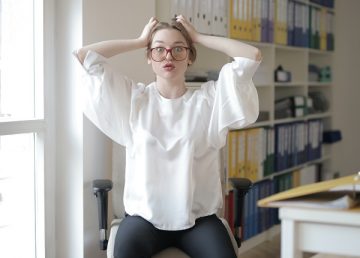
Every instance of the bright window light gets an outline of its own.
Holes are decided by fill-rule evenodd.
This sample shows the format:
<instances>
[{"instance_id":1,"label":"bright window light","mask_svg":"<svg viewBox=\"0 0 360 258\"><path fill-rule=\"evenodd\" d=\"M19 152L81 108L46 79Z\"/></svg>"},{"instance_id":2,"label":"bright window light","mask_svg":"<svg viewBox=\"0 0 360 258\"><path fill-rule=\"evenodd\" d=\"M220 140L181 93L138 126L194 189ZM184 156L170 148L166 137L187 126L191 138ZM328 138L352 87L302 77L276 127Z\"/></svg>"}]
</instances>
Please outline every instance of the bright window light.
<instances>
[{"instance_id":1,"label":"bright window light","mask_svg":"<svg viewBox=\"0 0 360 258\"><path fill-rule=\"evenodd\" d=\"M35 110L34 107L34 81L35 77L34 70L34 1L28 0L0 0L0 92L0 118L22 119L27 118L33 118Z\"/></svg>"},{"instance_id":2,"label":"bright window light","mask_svg":"<svg viewBox=\"0 0 360 258\"><path fill-rule=\"evenodd\" d=\"M36 258L35 243L36 236L35 223L35 219L36 211L35 207L34 162L34 133L22 134L4 136L0 136L0 241L1 245L0 252L0 257L13 258L25 257L32 258Z\"/></svg>"},{"instance_id":3,"label":"bright window light","mask_svg":"<svg viewBox=\"0 0 360 258\"><path fill-rule=\"evenodd\" d=\"M0 0L0 257L7 258L45 258L44 177L44 147L46 130L45 126L43 102L44 91L43 78L43 53L43 0Z\"/></svg>"}]
</instances>

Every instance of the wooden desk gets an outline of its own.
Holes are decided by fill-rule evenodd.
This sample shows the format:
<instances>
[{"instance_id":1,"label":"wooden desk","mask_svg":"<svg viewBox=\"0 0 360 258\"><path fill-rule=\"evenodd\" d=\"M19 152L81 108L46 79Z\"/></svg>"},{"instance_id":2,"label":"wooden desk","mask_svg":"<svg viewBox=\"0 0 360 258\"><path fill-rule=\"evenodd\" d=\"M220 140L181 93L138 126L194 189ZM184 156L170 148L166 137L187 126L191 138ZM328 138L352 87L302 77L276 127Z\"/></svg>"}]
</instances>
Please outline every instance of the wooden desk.
<instances>
[{"instance_id":1,"label":"wooden desk","mask_svg":"<svg viewBox=\"0 0 360 258\"><path fill-rule=\"evenodd\" d=\"M360 257L360 208L345 211L302 208L282 207L279 210L279 216L281 220L281 258L302 258L302 251L308 252L334 254L339 255L348 255Z\"/></svg>"}]
</instances>

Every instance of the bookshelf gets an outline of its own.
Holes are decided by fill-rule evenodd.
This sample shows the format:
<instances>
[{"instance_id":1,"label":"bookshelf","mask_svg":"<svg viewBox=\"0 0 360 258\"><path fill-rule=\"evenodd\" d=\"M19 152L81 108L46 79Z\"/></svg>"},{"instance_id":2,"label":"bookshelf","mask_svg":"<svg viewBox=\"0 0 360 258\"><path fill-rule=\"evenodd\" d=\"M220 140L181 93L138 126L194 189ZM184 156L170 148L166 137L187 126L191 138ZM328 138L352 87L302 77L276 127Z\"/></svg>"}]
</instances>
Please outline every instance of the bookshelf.
<instances>
[{"instance_id":1,"label":"bookshelf","mask_svg":"<svg viewBox=\"0 0 360 258\"><path fill-rule=\"evenodd\" d=\"M331 147L321 143L322 131L332 129L332 103L333 87L332 78L334 38L333 25L335 17L335 9L322 5L323 3L332 5L332 1L288 0L223 0L227 5L227 15L228 37L235 38L255 46L262 51L263 60L253 79L259 95L260 111L267 113L264 119L242 130L249 132L253 129L262 128L261 134L266 136L259 141L265 141L262 146L273 146L273 170L264 174L265 168L260 168L253 180L255 186L247 196L247 202L255 203L259 199L277 191L281 191L312 180L320 180L322 175L318 172L331 171ZM260 31L256 31L256 17L260 19L263 11L253 12L252 19L243 22L248 30L252 30L252 34L244 35L232 30L243 25L233 19L237 15L234 11L234 5L245 6L250 13L250 6L261 6L265 1L269 4L268 8L273 11L273 28L269 27L264 28L274 30L273 38L269 37L263 39ZM205 48L197 45L198 55L197 61L188 69L193 73L206 71L220 70L223 64L232 60L223 54ZM169 20L174 12L186 13L188 17L196 18L197 6L189 11L189 3L198 3L202 1L156 0L156 15L161 20ZM273 222L272 225L257 225L262 228L245 236L245 241L240 250L242 252L279 232L279 227ZM281 116L276 111L280 100L286 99L295 96L301 96L304 102L301 108L302 114L295 115ZM226 146L223 154L224 186L227 195L230 191L231 172L228 163L229 151ZM279 163L277 150L297 152L301 149L306 157L302 158L292 155L286 158L285 165ZM274 71L280 66L291 74L291 80L283 82L275 81ZM298 34L297 27L299 23L299 12L304 19L301 23L307 34ZM289 5L292 9L293 19L286 19L279 6L286 9L285 17L289 11ZM192 88L197 88L202 84L198 82L192 82L187 85ZM287 142L286 148L279 143L282 134L287 135L282 140ZM253 214L264 212L253 206L244 209L253 209ZM215 14L204 11L208 20ZM266 150L264 156L260 164L264 165L267 154ZM208 3L207 10L211 10L210 4L214 1L204 1ZM259 185L265 185L267 190L260 189ZM306 178L307 173L312 175L312 179ZM305 143L299 140L299 138L306 139ZM195 27L199 24L193 20ZM288 25L293 20L293 26ZM242 15L247 17L251 15Z\"/></svg>"}]
</instances>

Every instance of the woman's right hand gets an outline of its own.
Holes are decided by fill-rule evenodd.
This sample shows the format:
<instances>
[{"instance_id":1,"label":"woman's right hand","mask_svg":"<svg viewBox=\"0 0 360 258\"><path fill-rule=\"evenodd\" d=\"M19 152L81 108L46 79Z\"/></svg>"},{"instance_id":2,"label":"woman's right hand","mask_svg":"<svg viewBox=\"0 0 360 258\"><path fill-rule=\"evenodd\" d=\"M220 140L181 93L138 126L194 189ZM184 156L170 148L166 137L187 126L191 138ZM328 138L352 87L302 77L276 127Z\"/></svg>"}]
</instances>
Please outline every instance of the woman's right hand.
<instances>
[{"instance_id":1,"label":"woman's right hand","mask_svg":"<svg viewBox=\"0 0 360 258\"><path fill-rule=\"evenodd\" d=\"M146 47L150 39L151 32L158 22L158 21L155 17L151 17L149 21L145 26L140 36L139 35L139 40L141 40L144 47Z\"/></svg>"}]
</instances>

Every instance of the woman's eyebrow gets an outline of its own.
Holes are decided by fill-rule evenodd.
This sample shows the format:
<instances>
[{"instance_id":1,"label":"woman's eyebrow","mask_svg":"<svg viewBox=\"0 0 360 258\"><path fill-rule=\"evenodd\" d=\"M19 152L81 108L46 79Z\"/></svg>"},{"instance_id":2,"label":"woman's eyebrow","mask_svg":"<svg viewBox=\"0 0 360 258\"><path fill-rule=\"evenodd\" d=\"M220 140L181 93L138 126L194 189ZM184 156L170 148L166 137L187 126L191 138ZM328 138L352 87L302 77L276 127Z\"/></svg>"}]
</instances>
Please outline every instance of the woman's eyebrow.
<instances>
[{"instance_id":1,"label":"woman's eyebrow","mask_svg":"<svg viewBox=\"0 0 360 258\"><path fill-rule=\"evenodd\" d=\"M186 43L182 41L177 41L172 44L181 44L186 45Z\"/></svg>"},{"instance_id":2,"label":"woman's eyebrow","mask_svg":"<svg viewBox=\"0 0 360 258\"><path fill-rule=\"evenodd\" d=\"M177 42L173 42L172 45L178 45L179 44L186 45L186 43L182 41L175 41ZM159 43L164 44L165 42L161 40L157 40L153 42L155 43Z\"/></svg>"},{"instance_id":3,"label":"woman's eyebrow","mask_svg":"<svg viewBox=\"0 0 360 258\"><path fill-rule=\"evenodd\" d=\"M164 43L164 41L159 40L155 40L157 41L154 41L154 43Z\"/></svg>"}]
</instances>

